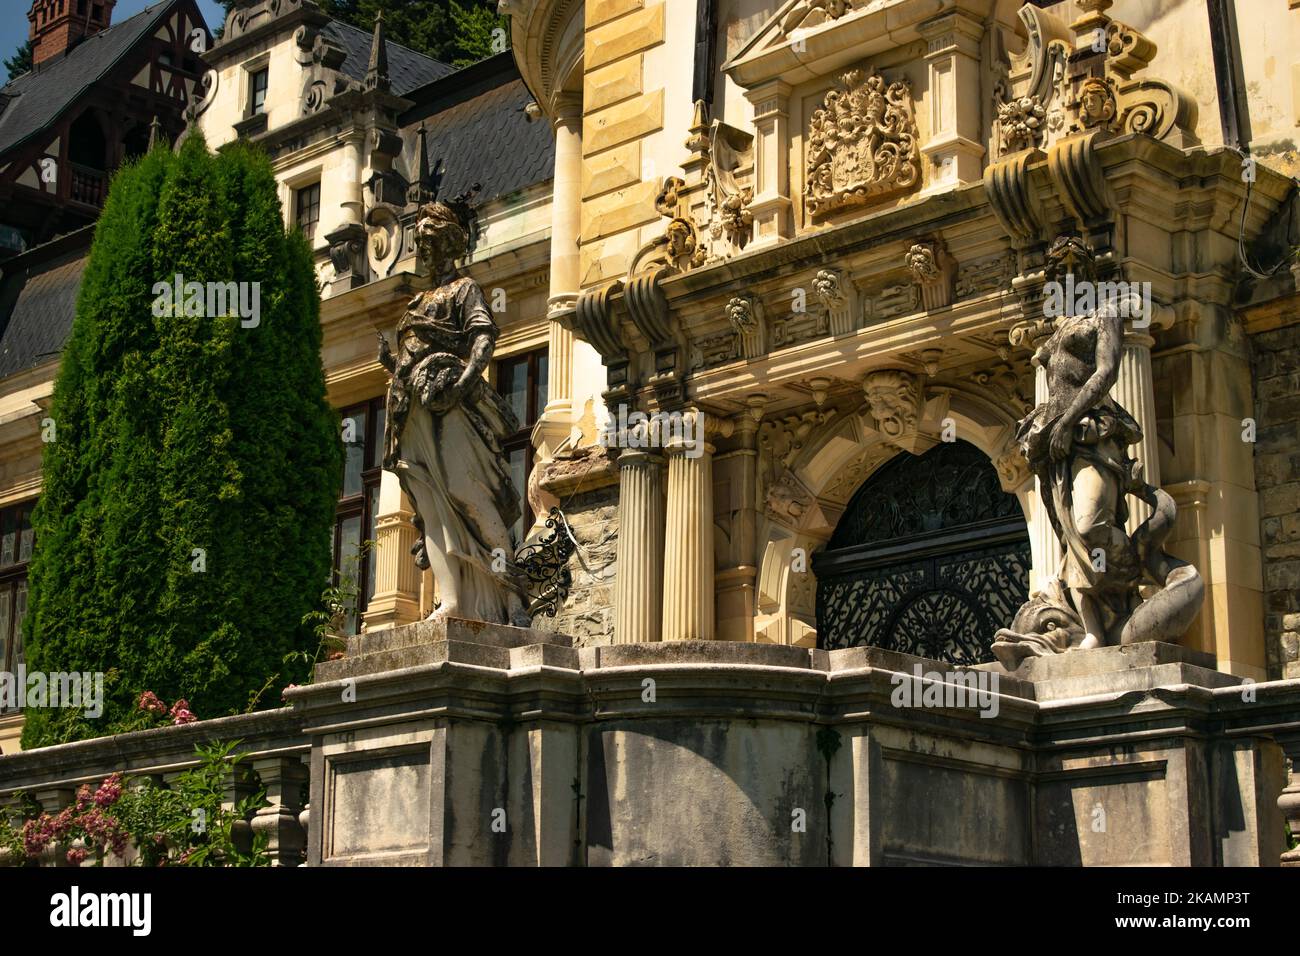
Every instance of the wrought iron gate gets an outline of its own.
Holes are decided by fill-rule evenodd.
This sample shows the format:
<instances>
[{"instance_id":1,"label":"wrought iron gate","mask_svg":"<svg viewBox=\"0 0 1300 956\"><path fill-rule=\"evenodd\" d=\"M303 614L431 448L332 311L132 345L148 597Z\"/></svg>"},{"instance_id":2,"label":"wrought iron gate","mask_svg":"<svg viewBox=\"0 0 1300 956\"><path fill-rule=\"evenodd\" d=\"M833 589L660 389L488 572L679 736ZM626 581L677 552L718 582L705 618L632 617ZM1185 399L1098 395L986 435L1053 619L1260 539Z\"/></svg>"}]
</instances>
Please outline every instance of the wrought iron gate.
<instances>
[{"instance_id":1,"label":"wrought iron gate","mask_svg":"<svg viewBox=\"0 0 1300 956\"><path fill-rule=\"evenodd\" d=\"M818 646L831 649L867 644L957 664L973 664L993 659L988 649L997 628L1007 625L1027 597L1030 550L1025 521L1016 496L1002 491L995 468L981 451L966 442L941 443L920 456L902 452L868 479L850 501L826 549L816 554Z\"/></svg>"}]
</instances>

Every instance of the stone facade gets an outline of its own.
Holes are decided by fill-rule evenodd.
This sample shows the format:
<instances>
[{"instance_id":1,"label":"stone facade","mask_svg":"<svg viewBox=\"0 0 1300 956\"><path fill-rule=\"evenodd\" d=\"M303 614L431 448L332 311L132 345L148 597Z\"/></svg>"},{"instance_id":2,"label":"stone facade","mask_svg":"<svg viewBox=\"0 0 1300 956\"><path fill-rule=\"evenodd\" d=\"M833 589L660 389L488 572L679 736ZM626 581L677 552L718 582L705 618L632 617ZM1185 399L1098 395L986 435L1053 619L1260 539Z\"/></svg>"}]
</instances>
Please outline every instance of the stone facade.
<instances>
[{"instance_id":1,"label":"stone facade","mask_svg":"<svg viewBox=\"0 0 1300 956\"><path fill-rule=\"evenodd\" d=\"M1265 632L1270 677L1300 678L1300 325L1293 325L1255 334L1251 339L1255 405L1258 433L1255 448L1255 473L1260 495L1260 538L1265 562L1264 581L1266 607Z\"/></svg>"}]
</instances>

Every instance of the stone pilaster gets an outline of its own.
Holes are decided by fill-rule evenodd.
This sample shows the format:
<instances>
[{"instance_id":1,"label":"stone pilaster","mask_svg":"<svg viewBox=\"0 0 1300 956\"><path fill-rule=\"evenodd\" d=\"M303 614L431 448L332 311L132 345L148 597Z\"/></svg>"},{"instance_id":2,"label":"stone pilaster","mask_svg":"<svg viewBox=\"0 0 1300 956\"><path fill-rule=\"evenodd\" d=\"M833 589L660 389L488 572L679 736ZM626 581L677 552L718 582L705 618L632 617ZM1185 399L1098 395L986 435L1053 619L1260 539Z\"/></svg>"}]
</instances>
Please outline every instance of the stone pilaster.
<instances>
[{"instance_id":1,"label":"stone pilaster","mask_svg":"<svg viewBox=\"0 0 1300 956\"><path fill-rule=\"evenodd\" d=\"M1136 419L1143 433L1143 439L1130 450L1130 454L1141 464L1146 481L1155 486L1160 487L1159 459L1156 432L1156 417L1151 360L1151 347L1155 340L1143 331L1130 328L1125 330L1118 373L1115 384L1111 390L1111 396ZM1128 500L1129 515L1126 527L1130 534L1151 514L1151 508L1144 502L1130 496Z\"/></svg>"},{"instance_id":2,"label":"stone pilaster","mask_svg":"<svg viewBox=\"0 0 1300 956\"><path fill-rule=\"evenodd\" d=\"M920 31L926 41L931 135L920 149L930 162L931 171L925 193L946 191L957 185L977 181L982 177L985 148L982 143L980 90L981 84L980 41L984 31L981 22L964 12L952 12L921 24Z\"/></svg>"},{"instance_id":3,"label":"stone pilaster","mask_svg":"<svg viewBox=\"0 0 1300 956\"><path fill-rule=\"evenodd\" d=\"M661 640L661 613L663 597L665 506L664 458L635 448L623 451L618 460L619 478L619 536L617 541L613 639L615 643L643 643Z\"/></svg>"},{"instance_id":4,"label":"stone pilaster","mask_svg":"<svg viewBox=\"0 0 1300 956\"><path fill-rule=\"evenodd\" d=\"M753 236L750 250L775 243L792 235L790 187L787 157L789 130L789 99L792 87L778 80L767 83L746 92L745 96L754 106L754 123L756 134L754 145L755 169L755 197L748 207L753 216Z\"/></svg>"},{"instance_id":5,"label":"stone pilaster","mask_svg":"<svg viewBox=\"0 0 1300 956\"><path fill-rule=\"evenodd\" d=\"M1035 477L1029 526L1032 566L1030 574L1030 593L1036 592L1057 574L1061 557L1061 546L1048 518L1044 503L1044 494L1050 494L1050 489L1044 489L1039 479ZM1012 346L1027 349L1031 354L1049 338L1053 330L1050 320L1036 319L1020 323L1011 329L1010 340ZM1048 399L1047 369L1035 365L1034 396L1035 407Z\"/></svg>"},{"instance_id":6,"label":"stone pilaster","mask_svg":"<svg viewBox=\"0 0 1300 956\"><path fill-rule=\"evenodd\" d=\"M371 631L417 621L422 617L420 606L421 573L414 560L411 549L417 542L418 532L414 524L414 512L402 493L396 476L386 470L381 477L379 514L376 519L374 533L375 546L371 556L371 572L374 578L374 589L363 618L365 629Z\"/></svg>"}]
</instances>

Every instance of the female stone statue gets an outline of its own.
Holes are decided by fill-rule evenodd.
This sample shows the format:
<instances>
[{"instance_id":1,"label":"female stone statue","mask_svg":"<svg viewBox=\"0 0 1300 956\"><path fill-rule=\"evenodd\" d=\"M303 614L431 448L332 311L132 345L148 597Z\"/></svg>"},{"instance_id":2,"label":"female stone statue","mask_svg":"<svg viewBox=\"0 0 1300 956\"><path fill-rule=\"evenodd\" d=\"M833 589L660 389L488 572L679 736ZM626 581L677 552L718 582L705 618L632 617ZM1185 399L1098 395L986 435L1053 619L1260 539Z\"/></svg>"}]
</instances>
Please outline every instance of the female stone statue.
<instances>
[{"instance_id":1,"label":"female stone statue","mask_svg":"<svg viewBox=\"0 0 1300 956\"><path fill-rule=\"evenodd\" d=\"M419 566L433 569L441 602L429 618L455 617L528 626L525 595L515 563L510 529L521 514L501 443L519 427L511 407L482 377L492 355L498 331L478 284L457 272L455 261L467 251L467 232L459 215L447 205L437 201L422 207L416 227L418 253L431 274L433 288L413 298L399 322L396 356L381 332L379 360L392 376L387 401L384 468L397 473L401 486L414 507L421 540L414 549Z\"/></svg>"},{"instance_id":2,"label":"female stone statue","mask_svg":"<svg viewBox=\"0 0 1300 956\"><path fill-rule=\"evenodd\" d=\"M1162 551L1161 546L1171 530L1176 509L1169 495L1147 483L1127 449L1143 437L1137 421L1109 395L1118 375L1128 302L1108 301L1080 314L1067 313L1056 318L1054 332L1034 354L1033 363L1047 371L1048 398L1020 422L1018 438L1031 469L1039 480L1047 515L1063 547L1057 577L1021 608L1010 628L999 631L992 650L1007 667L1014 667L1023 657L1142 640L1179 640L1200 607L1204 587L1194 568ZM1076 283L1093 281L1090 253L1079 239L1067 237L1055 242L1048 258L1054 269L1074 275ZM1125 532L1129 493L1149 502L1155 511L1131 536ZM1153 584L1161 589L1143 602L1138 587Z\"/></svg>"}]
</instances>

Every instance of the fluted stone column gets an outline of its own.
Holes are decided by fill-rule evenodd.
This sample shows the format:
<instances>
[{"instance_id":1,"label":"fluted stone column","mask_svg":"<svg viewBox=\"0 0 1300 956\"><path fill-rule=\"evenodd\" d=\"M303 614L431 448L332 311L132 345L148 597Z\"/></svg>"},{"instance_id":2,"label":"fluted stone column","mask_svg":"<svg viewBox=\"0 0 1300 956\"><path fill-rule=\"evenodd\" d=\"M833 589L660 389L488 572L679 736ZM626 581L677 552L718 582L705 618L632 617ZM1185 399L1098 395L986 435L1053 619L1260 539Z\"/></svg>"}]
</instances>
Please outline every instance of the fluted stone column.
<instances>
[{"instance_id":1,"label":"fluted stone column","mask_svg":"<svg viewBox=\"0 0 1300 956\"><path fill-rule=\"evenodd\" d=\"M374 533L375 546L371 558L371 572L374 577L375 587L363 618L366 630L370 631L418 621L422 616L420 612L421 573L410 551L419 537L414 522L414 512L402 492L396 475L386 470L381 476L379 513L376 518Z\"/></svg>"},{"instance_id":2,"label":"fluted stone column","mask_svg":"<svg viewBox=\"0 0 1300 956\"><path fill-rule=\"evenodd\" d=\"M549 454L568 434L572 419L574 335L554 317L555 313L573 309L581 283L579 247L581 214L582 142L582 98L576 94L561 94L554 99L555 158L552 204L550 282L548 310L552 315L548 332L548 401L541 417L543 456Z\"/></svg>"},{"instance_id":3,"label":"fluted stone column","mask_svg":"<svg viewBox=\"0 0 1300 956\"><path fill-rule=\"evenodd\" d=\"M626 449L618 458L619 480L618 529L614 599L614 643L641 643L661 640L661 616L663 596L665 514L665 490L664 457L637 449Z\"/></svg>"},{"instance_id":4,"label":"fluted stone column","mask_svg":"<svg viewBox=\"0 0 1300 956\"><path fill-rule=\"evenodd\" d=\"M706 440L711 430L727 437L734 427L730 420L715 420L696 409L684 412L685 425L681 435L670 438L664 446L668 461L668 477L664 564L663 640L715 640L712 459L715 448Z\"/></svg>"},{"instance_id":5,"label":"fluted stone column","mask_svg":"<svg viewBox=\"0 0 1300 956\"><path fill-rule=\"evenodd\" d=\"M1028 523L1031 547L1030 592L1037 591L1057 574L1061 557L1061 544L1050 523L1044 503L1044 495L1050 495L1050 489L1044 489L1037 476L1034 481L1033 505ZM1054 328L1049 319L1037 319L1021 323L1012 328L1009 338L1012 346L1025 348L1032 354L1049 338ZM1037 407L1048 399L1047 369L1041 366L1035 366L1034 402Z\"/></svg>"},{"instance_id":6,"label":"fluted stone column","mask_svg":"<svg viewBox=\"0 0 1300 956\"><path fill-rule=\"evenodd\" d=\"M1123 341L1118 375L1110 395L1135 418L1142 430L1143 439L1129 451L1142 466L1145 479L1149 484L1159 487L1160 482L1151 352L1154 339L1143 330L1126 328ZM1128 500L1129 515L1126 527L1131 534L1151 513L1151 508L1144 502L1130 496Z\"/></svg>"}]
</instances>

